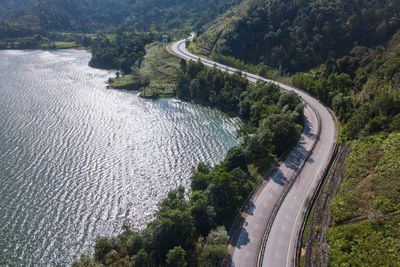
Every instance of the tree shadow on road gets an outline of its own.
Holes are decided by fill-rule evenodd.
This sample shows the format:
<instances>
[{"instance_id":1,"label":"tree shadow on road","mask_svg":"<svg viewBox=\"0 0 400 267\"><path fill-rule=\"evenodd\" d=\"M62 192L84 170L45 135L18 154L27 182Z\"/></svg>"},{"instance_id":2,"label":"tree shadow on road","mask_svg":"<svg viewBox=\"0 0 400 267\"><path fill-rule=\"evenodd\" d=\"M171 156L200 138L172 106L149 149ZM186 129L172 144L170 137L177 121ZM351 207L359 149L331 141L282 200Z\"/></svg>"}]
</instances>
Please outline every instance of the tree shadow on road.
<instances>
[{"instance_id":1,"label":"tree shadow on road","mask_svg":"<svg viewBox=\"0 0 400 267\"><path fill-rule=\"evenodd\" d=\"M279 169L277 169L274 174L271 178L273 182L278 184L282 186L284 186L286 185L288 181L287 178L286 178L284 173Z\"/></svg>"},{"instance_id":2,"label":"tree shadow on road","mask_svg":"<svg viewBox=\"0 0 400 267\"><path fill-rule=\"evenodd\" d=\"M250 241L247 230L245 228L245 218L241 216L240 217L238 220L238 226L231 235L231 237L229 241L229 244L233 247L240 249L242 245L247 245Z\"/></svg>"},{"instance_id":3,"label":"tree shadow on road","mask_svg":"<svg viewBox=\"0 0 400 267\"><path fill-rule=\"evenodd\" d=\"M304 128L302 134L298 143L291 152L289 156L287 158L284 163L286 167L291 169L297 171L304 159L306 159L309 153L309 147L307 150L306 146L307 144L305 139L309 139L314 141L318 138L315 134L311 132L311 130L313 126L311 122L309 121L307 117L305 117L304 120ZM311 160L313 159L308 159Z\"/></svg>"}]
</instances>

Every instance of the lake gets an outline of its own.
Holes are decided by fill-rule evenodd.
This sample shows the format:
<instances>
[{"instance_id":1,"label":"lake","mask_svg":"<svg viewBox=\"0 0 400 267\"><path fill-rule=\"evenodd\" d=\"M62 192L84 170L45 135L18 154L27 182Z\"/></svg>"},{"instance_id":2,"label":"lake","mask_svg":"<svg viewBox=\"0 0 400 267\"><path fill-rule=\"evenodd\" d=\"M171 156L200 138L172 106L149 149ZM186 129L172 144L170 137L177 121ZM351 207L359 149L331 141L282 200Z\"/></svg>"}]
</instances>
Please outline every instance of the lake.
<instances>
[{"instance_id":1,"label":"lake","mask_svg":"<svg viewBox=\"0 0 400 267\"><path fill-rule=\"evenodd\" d=\"M169 191L182 185L188 188L193 167L200 162L215 164L222 160L228 149L240 143L236 136L236 130L241 122L216 110L173 99L147 100L139 98L137 92L107 90L105 82L113 73L88 67L90 52L77 50L39 51L35 50L23 51L7 50L0 53L0 265L33 266L48 266L56 263L69 264L83 253L91 252L97 235L111 236L121 232L121 226L125 223L136 229L142 229L152 220L159 201L165 197Z\"/></svg>"}]
</instances>

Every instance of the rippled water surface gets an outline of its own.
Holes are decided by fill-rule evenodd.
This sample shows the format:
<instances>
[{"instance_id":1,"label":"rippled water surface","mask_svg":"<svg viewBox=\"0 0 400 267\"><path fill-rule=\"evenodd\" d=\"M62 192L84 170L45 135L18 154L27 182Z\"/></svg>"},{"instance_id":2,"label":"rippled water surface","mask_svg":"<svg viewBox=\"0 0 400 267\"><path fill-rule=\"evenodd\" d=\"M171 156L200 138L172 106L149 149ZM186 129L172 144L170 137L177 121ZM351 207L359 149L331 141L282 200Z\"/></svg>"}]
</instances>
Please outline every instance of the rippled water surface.
<instances>
[{"instance_id":1,"label":"rippled water surface","mask_svg":"<svg viewBox=\"0 0 400 267\"><path fill-rule=\"evenodd\" d=\"M142 228L152 219L159 200L166 196L168 191L180 185L188 187L191 168L201 161L216 163L221 160L228 149L239 143L235 136L238 122L214 110L170 99L151 101L141 99L134 93L105 89L105 81L111 74L106 71L94 69L87 66L90 54L84 51L64 50L55 52L41 51L0 51L0 265L33 266L45 266L60 262L66 264L77 258L80 253L90 251L97 235L109 236L120 232L123 223L127 223L136 228Z\"/></svg>"}]
</instances>

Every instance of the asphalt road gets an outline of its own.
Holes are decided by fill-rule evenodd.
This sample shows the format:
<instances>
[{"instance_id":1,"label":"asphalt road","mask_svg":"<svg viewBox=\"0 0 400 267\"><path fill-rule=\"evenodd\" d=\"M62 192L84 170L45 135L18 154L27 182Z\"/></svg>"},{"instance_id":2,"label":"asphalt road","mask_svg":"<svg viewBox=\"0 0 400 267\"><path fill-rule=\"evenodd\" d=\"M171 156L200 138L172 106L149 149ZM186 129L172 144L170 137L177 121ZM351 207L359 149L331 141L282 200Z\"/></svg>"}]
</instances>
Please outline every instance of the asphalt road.
<instances>
[{"instance_id":1,"label":"asphalt road","mask_svg":"<svg viewBox=\"0 0 400 267\"><path fill-rule=\"evenodd\" d=\"M240 232L239 238L232 245L232 254L233 266L239 267L258 266L271 266L275 267L286 266L293 266L295 261L297 241L299 236L307 205L333 155L336 144L337 136L336 122L328 109L317 100L300 90L247 72L243 72L249 81L254 82L260 79L269 82L277 84L286 91L295 91L303 100L307 104L304 111L305 117L305 126L298 143L283 162L271 176L268 183L251 203L251 208ZM188 52L185 47L185 39L171 44L170 49L179 57L190 60L198 60L199 57ZM220 64L207 59L201 58L203 64L209 66L216 66L223 71L234 73L237 69ZM293 184L288 193L284 194L286 188L291 180ZM271 231L266 231L268 223Z\"/></svg>"}]
</instances>

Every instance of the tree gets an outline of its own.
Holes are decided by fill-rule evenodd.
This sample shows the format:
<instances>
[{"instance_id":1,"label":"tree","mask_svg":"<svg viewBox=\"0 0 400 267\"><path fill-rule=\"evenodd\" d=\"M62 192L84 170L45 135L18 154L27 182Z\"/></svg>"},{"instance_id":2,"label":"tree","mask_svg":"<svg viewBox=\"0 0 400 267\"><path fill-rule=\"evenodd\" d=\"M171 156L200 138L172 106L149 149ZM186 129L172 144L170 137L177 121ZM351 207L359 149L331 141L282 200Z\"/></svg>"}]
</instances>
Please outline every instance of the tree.
<instances>
[{"instance_id":1,"label":"tree","mask_svg":"<svg viewBox=\"0 0 400 267\"><path fill-rule=\"evenodd\" d=\"M172 267L183 267L187 266L185 259L186 252L185 251L181 246L177 246L167 252L167 258L166 260L167 266Z\"/></svg>"},{"instance_id":2,"label":"tree","mask_svg":"<svg viewBox=\"0 0 400 267\"><path fill-rule=\"evenodd\" d=\"M238 185L233 179L232 175L224 169L220 169L210 173L211 181L205 192L205 194L210 204L215 208L216 216L216 223L219 225L225 225L227 226L231 224L235 215L237 210L240 197L238 193Z\"/></svg>"},{"instance_id":3,"label":"tree","mask_svg":"<svg viewBox=\"0 0 400 267\"><path fill-rule=\"evenodd\" d=\"M174 190L169 193L167 198L162 201L159 206L159 210L156 215L156 219L151 223L149 225L153 232L154 240L154 244L153 244L157 260L160 262L164 261L168 251L176 246L183 244L190 236L193 229L191 212L190 211L189 205L184 196L184 187L180 187L176 190Z\"/></svg>"},{"instance_id":4,"label":"tree","mask_svg":"<svg viewBox=\"0 0 400 267\"><path fill-rule=\"evenodd\" d=\"M126 244L127 244L127 250L129 255L135 255L139 250L143 248L144 244L142 235L139 233L133 232L129 237Z\"/></svg>"},{"instance_id":5,"label":"tree","mask_svg":"<svg viewBox=\"0 0 400 267\"><path fill-rule=\"evenodd\" d=\"M111 241L108 238L104 237L97 237L94 248L94 255L96 260L100 262L103 262L107 253L109 253L113 248Z\"/></svg>"},{"instance_id":6,"label":"tree","mask_svg":"<svg viewBox=\"0 0 400 267\"><path fill-rule=\"evenodd\" d=\"M210 232L205 241L200 237L196 245L196 254L198 255L197 259L200 266L220 266L224 264L222 263L227 263L231 258L229 253L227 250L227 245L229 238L226 231L224 227L221 226L214 230Z\"/></svg>"},{"instance_id":7,"label":"tree","mask_svg":"<svg viewBox=\"0 0 400 267\"><path fill-rule=\"evenodd\" d=\"M71 266L74 267L96 267L100 265L98 264L96 264L91 257L90 257L86 255L81 255L79 260L74 262Z\"/></svg>"},{"instance_id":8,"label":"tree","mask_svg":"<svg viewBox=\"0 0 400 267\"><path fill-rule=\"evenodd\" d=\"M191 213L193 220L194 225L196 230L199 235L206 236L212 228L216 226L215 223L215 217L216 215L214 207L209 204L207 199L203 191L196 191L191 194L190 201L191 209Z\"/></svg>"},{"instance_id":9,"label":"tree","mask_svg":"<svg viewBox=\"0 0 400 267\"><path fill-rule=\"evenodd\" d=\"M246 156L241 147L232 147L228 152L226 156L224 161L224 165L226 166L228 171L230 171L238 167L242 169L243 171L247 172L248 170Z\"/></svg>"},{"instance_id":10,"label":"tree","mask_svg":"<svg viewBox=\"0 0 400 267\"><path fill-rule=\"evenodd\" d=\"M137 254L131 257L131 262L133 266L138 267L147 267L151 266L151 262L149 257L147 253L144 249L141 249Z\"/></svg>"}]
</instances>

